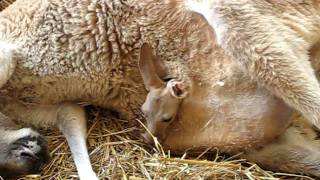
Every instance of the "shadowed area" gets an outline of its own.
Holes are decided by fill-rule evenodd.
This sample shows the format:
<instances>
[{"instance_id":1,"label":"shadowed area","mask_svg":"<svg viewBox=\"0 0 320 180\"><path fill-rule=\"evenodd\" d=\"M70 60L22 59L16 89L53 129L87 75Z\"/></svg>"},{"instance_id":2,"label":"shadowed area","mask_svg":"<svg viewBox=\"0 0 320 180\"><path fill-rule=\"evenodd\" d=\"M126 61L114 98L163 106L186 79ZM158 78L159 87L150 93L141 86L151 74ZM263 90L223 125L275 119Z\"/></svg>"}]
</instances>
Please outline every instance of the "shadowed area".
<instances>
[{"instance_id":1,"label":"shadowed area","mask_svg":"<svg viewBox=\"0 0 320 180\"><path fill-rule=\"evenodd\" d=\"M187 150L185 154L172 156L167 152L163 152L160 146L148 146L140 140L139 134L144 131L142 127L132 125L126 121L120 119L115 115L107 111L94 108L89 109L89 130L88 145L93 166L99 177L106 179L118 179L122 178L129 179L157 179L160 177L170 179L187 179L192 178L197 179L201 178L232 179L251 179L284 177L280 174L265 171L254 164L235 158L228 159L222 155L216 155L214 148L205 150L201 153L195 156L190 154ZM20 179L28 179L32 178L39 179L77 179L77 173L66 140L58 130L43 130L43 134L48 138L51 157L50 161L40 175L35 175L24 177ZM0 9L2 9L14 1L12 0L0 0ZM138 117L141 121L143 117ZM296 177L296 179L301 179L301 177Z\"/></svg>"}]
</instances>

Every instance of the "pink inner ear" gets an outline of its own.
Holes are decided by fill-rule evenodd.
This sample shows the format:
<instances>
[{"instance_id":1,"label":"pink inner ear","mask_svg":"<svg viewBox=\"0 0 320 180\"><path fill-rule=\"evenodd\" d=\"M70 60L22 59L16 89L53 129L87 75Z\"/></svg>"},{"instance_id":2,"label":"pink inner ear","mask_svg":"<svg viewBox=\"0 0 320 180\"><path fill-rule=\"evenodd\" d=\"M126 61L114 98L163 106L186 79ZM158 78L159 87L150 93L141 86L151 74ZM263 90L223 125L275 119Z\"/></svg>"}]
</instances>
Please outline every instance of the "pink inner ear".
<instances>
[{"instance_id":1,"label":"pink inner ear","mask_svg":"<svg viewBox=\"0 0 320 180\"><path fill-rule=\"evenodd\" d=\"M182 83L176 83L173 87L173 89L176 95L179 96L183 95L184 94L186 90L186 86Z\"/></svg>"}]
</instances>

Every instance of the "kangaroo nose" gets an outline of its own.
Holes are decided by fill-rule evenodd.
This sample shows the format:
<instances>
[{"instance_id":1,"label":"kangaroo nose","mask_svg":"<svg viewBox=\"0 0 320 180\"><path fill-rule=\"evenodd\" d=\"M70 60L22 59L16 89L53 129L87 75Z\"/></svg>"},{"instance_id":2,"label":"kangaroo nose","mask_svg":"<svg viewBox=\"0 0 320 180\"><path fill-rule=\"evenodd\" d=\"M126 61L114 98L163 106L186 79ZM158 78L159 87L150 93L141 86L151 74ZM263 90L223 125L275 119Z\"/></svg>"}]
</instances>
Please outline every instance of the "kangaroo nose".
<instances>
[{"instance_id":1,"label":"kangaroo nose","mask_svg":"<svg viewBox=\"0 0 320 180\"><path fill-rule=\"evenodd\" d=\"M144 140L147 144L154 144L154 142L153 135L152 137L149 133L145 132L147 133L143 133L142 136ZM160 143L166 138L164 137L166 136L162 135L158 134L160 135L155 135L155 136Z\"/></svg>"},{"instance_id":2,"label":"kangaroo nose","mask_svg":"<svg viewBox=\"0 0 320 180\"><path fill-rule=\"evenodd\" d=\"M142 134L142 136L144 140L147 144L153 144L154 142L153 137L148 133L146 132Z\"/></svg>"}]
</instances>

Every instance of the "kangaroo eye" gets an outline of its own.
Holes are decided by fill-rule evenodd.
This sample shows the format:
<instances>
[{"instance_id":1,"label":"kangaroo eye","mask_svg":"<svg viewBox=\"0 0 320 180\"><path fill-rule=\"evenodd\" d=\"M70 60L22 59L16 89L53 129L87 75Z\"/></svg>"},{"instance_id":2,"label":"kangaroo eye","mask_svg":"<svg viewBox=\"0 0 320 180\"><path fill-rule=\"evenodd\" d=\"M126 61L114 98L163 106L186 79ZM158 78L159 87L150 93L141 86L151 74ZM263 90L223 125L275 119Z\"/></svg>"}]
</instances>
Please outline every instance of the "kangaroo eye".
<instances>
[{"instance_id":1,"label":"kangaroo eye","mask_svg":"<svg viewBox=\"0 0 320 180\"><path fill-rule=\"evenodd\" d=\"M169 122L173 119L171 118L165 118L161 120L163 121L162 122L168 123Z\"/></svg>"}]
</instances>

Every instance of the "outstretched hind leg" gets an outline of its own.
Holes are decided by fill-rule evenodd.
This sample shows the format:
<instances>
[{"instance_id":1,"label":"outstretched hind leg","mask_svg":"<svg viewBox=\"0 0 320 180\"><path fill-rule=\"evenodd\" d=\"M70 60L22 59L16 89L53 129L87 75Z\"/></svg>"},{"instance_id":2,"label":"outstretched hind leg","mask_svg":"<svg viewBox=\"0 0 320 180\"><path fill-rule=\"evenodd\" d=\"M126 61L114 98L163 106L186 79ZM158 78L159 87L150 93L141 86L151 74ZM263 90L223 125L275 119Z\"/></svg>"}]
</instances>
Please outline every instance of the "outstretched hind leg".
<instances>
[{"instance_id":1,"label":"outstretched hind leg","mask_svg":"<svg viewBox=\"0 0 320 180\"><path fill-rule=\"evenodd\" d=\"M86 144L87 132L86 119L84 109L78 105L69 103L65 103L58 107L57 116L57 124L59 128L67 139L70 148L79 174L79 178L82 180L88 180L86 179L94 180L98 179L92 168L87 148Z\"/></svg>"},{"instance_id":2,"label":"outstretched hind leg","mask_svg":"<svg viewBox=\"0 0 320 180\"><path fill-rule=\"evenodd\" d=\"M265 168L276 171L280 171L292 173L301 173L307 175L315 176L320 178L320 141L314 139L315 137L309 137L304 133L300 132L296 127L290 127L285 134L280 137L277 141L268 145L262 149L250 152L245 155L245 158L258 164Z\"/></svg>"},{"instance_id":3,"label":"outstretched hind leg","mask_svg":"<svg viewBox=\"0 0 320 180\"><path fill-rule=\"evenodd\" d=\"M94 180L98 179L92 168L86 144L87 133L86 120L84 109L78 105L74 103L65 103L54 105L28 105L22 104L15 102L11 102L13 103L7 105L5 111L13 117L19 121L29 122L40 127L51 127L55 125L59 128L66 138L72 154L79 176L80 180L88 180L86 179Z\"/></svg>"},{"instance_id":4,"label":"outstretched hind leg","mask_svg":"<svg viewBox=\"0 0 320 180\"><path fill-rule=\"evenodd\" d=\"M0 112L0 176L14 176L27 174L34 173L38 172L43 164L48 160L49 155L46 141L40 134L29 128L20 128L14 123L10 119ZM8 81L14 72L16 66L17 60L17 50L15 46L11 44L0 41L0 88Z\"/></svg>"}]
</instances>

